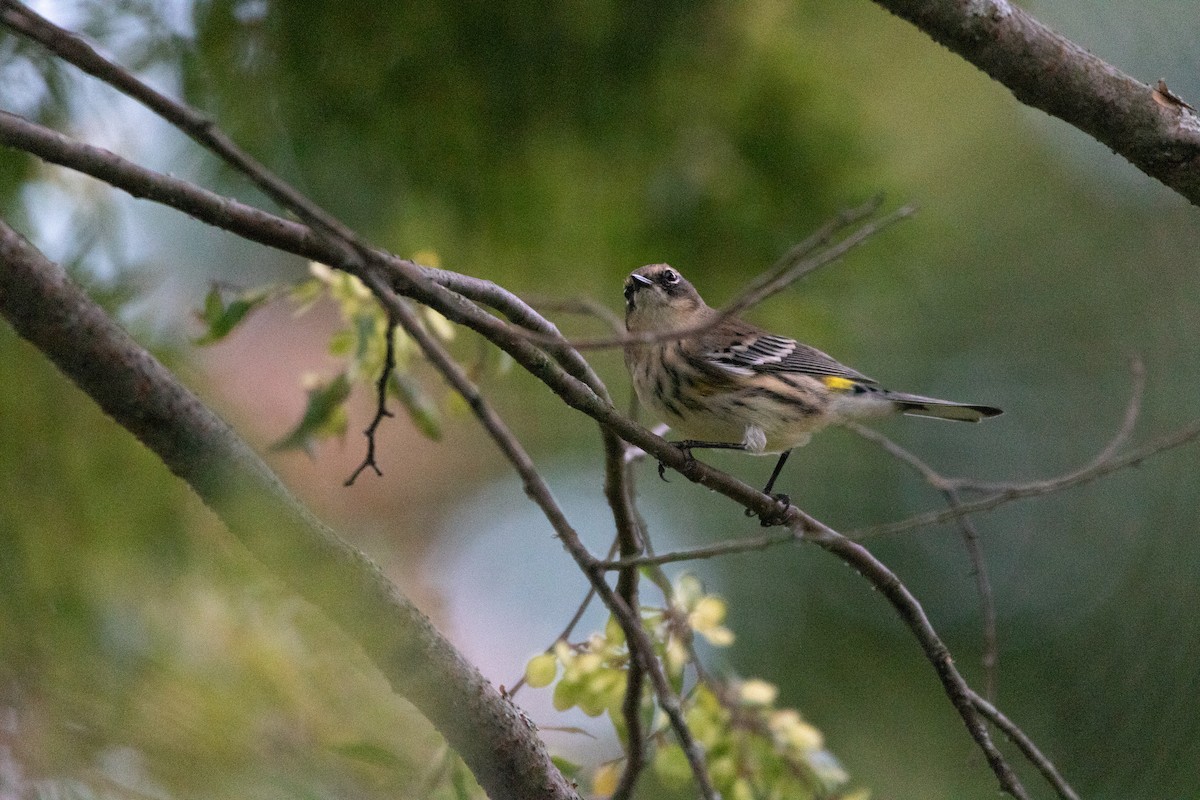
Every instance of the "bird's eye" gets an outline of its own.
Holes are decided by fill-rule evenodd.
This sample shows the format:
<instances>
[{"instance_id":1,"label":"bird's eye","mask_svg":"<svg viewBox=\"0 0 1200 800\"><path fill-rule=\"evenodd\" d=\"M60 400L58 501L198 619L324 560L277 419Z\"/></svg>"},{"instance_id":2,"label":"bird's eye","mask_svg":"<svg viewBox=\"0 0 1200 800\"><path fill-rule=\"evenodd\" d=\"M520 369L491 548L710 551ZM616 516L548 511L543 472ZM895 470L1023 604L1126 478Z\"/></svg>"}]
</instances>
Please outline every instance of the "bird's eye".
<instances>
[{"instance_id":1,"label":"bird's eye","mask_svg":"<svg viewBox=\"0 0 1200 800\"><path fill-rule=\"evenodd\" d=\"M680 275L672 269L667 269L662 274L662 281L664 285L672 285L677 284L680 280Z\"/></svg>"}]
</instances>

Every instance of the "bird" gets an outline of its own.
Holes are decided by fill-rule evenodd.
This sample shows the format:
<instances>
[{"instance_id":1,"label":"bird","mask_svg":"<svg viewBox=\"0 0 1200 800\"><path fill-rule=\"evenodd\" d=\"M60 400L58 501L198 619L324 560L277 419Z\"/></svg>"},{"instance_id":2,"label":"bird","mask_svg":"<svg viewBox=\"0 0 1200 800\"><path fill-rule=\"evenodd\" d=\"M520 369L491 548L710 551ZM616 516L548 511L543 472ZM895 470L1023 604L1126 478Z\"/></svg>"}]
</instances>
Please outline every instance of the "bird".
<instances>
[{"instance_id":1,"label":"bird","mask_svg":"<svg viewBox=\"0 0 1200 800\"><path fill-rule=\"evenodd\" d=\"M874 380L813 347L763 329L710 307L691 283L668 264L652 264L635 269L624 282L627 332L635 339L625 344L625 361L639 402L684 439L672 442L691 459L691 449L726 449L779 457L763 490L785 506L791 501L785 494L772 495L772 490L792 450L807 444L813 433L832 425L899 414L976 423L1003 413L993 406L957 402L885 389ZM666 478L660 461L659 475Z\"/></svg>"}]
</instances>

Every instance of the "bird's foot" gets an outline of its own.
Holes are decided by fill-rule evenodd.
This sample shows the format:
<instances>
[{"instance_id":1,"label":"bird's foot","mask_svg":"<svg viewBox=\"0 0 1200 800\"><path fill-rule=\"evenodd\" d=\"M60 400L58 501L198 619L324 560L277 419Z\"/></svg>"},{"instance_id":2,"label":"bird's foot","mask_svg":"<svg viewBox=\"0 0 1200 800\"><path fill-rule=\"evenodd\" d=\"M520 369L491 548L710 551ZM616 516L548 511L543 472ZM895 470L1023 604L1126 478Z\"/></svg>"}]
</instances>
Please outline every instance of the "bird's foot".
<instances>
[{"instance_id":1,"label":"bird's foot","mask_svg":"<svg viewBox=\"0 0 1200 800\"><path fill-rule=\"evenodd\" d=\"M672 442L670 443L685 456L686 461L680 471L685 471L689 469L694 462L694 458L692 454L691 448L688 444L680 442ZM666 464L660 460L657 464L657 468L658 476L665 482L669 482L665 474L666 470Z\"/></svg>"},{"instance_id":2,"label":"bird's foot","mask_svg":"<svg viewBox=\"0 0 1200 800\"><path fill-rule=\"evenodd\" d=\"M782 524L786 519L788 511L791 505L790 498L786 493L774 493L770 495L775 501L775 505L771 511L760 514L748 508L743 513L748 517L759 516L761 527L770 527Z\"/></svg>"}]
</instances>

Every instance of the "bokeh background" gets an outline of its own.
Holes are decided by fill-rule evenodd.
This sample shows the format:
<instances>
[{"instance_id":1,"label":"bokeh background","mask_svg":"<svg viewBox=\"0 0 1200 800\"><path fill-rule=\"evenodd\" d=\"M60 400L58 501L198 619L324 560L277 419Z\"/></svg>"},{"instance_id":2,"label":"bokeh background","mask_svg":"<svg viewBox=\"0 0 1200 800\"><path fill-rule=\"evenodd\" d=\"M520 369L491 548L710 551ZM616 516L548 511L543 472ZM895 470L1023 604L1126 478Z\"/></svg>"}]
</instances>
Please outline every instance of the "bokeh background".
<instances>
[{"instance_id":1,"label":"bokeh background","mask_svg":"<svg viewBox=\"0 0 1200 800\"><path fill-rule=\"evenodd\" d=\"M879 427L946 473L998 480L1047 478L1087 462L1118 428L1130 391L1130 357L1145 361L1148 388L1135 442L1200 417L1200 253L1196 210L1078 132L1019 105L1005 89L867 0L707 2L371 2L129 0L37 5L167 90L206 110L247 149L380 245L403 255L435 252L444 265L540 298L590 297L619 312L621 280L633 266L667 260L719 303L834 212L884 191L888 207L915 202L921 213L754 311L756 322L805 339L895 388L1000 405L1007 414L977 428L901 419ZM184 487L5 327L0 347L0 797L422 797L442 760L438 738L324 619L267 576ZM1007 506L977 519L1000 618L999 700L1087 798L1192 798L1200 791L1200 452L1193 445L1081 488ZM585 584L480 430L418 369L442 414L442 439L429 441L404 417L386 423L381 439L383 476L341 486L361 457L372 404L366 391L351 404L350 434L313 452L268 454L294 490L381 565L496 682L511 685L571 615ZM200 350L193 313L213 280L244 286L303 279L307 266L8 150L0 154L0 200L7 218L74 273L264 452L290 429L304 408L303 376L330 374L331 305L297 319L284 303L261 310L224 343ZM735 647L706 654L715 670L767 679L819 729L858 787L894 800L993 797L996 786L907 631L862 579L816 549L792 547L687 566L728 599ZM141 162L256 203L252 188L142 110L3 31L0 35L0 104ZM1099 5L1085 0L1040 0L1023 4L1044 21L1148 84L1162 76L1184 99L1200 99L1199 11L1191 0ZM843 530L936 507L940 499L897 461L845 431L829 431L792 459L781 486L816 516ZM607 547L596 427L524 374L490 374L485 384L594 548ZM980 603L959 534L943 526L872 544L916 593L973 682L982 683ZM681 480L662 484L645 464L638 471L642 507L660 551L758 532L734 507ZM589 767L617 754L612 740L549 731L552 747ZM544 727L585 723L551 709L544 691L524 690L518 698ZM711 460L754 483L766 477L769 462L720 453ZM617 397L629 391L617 353L591 356ZM559 317L570 333L600 333L597 321ZM453 345L468 360L480 345L464 331Z\"/></svg>"}]
</instances>

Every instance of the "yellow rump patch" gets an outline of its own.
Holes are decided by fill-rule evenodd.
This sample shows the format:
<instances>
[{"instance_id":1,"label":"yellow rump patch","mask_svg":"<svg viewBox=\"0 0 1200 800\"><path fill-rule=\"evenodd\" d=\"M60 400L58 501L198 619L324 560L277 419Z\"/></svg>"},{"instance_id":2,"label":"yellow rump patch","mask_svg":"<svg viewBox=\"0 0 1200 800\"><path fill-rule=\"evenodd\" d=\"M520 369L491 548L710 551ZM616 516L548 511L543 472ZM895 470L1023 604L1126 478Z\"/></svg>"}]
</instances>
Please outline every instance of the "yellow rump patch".
<instances>
[{"instance_id":1,"label":"yellow rump patch","mask_svg":"<svg viewBox=\"0 0 1200 800\"><path fill-rule=\"evenodd\" d=\"M835 391L848 391L854 388L856 382L846 378L834 376L826 376L821 379L824 384L829 388Z\"/></svg>"}]
</instances>

